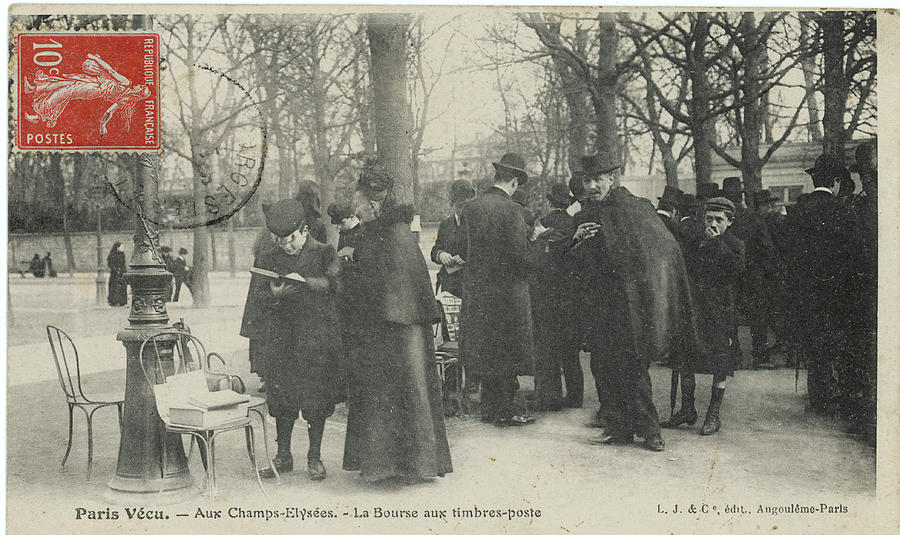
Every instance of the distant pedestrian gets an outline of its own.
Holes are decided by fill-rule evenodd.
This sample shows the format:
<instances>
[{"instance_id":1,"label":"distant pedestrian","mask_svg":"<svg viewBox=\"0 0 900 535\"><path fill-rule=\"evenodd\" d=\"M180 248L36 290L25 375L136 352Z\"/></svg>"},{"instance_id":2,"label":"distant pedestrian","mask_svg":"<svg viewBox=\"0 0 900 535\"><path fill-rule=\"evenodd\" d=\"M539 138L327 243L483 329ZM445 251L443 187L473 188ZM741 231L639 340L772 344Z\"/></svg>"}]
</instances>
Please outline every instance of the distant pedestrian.
<instances>
[{"instance_id":1,"label":"distant pedestrian","mask_svg":"<svg viewBox=\"0 0 900 535\"><path fill-rule=\"evenodd\" d=\"M51 257L51 253L48 251L43 259L44 269L45 274L49 277L56 277L57 273L53 267L53 263Z\"/></svg>"},{"instance_id":2,"label":"distant pedestrian","mask_svg":"<svg viewBox=\"0 0 900 535\"><path fill-rule=\"evenodd\" d=\"M127 305L127 286L124 277L126 269L126 263L125 254L120 248L122 242L115 242L110 251L107 260L107 264L110 271L110 275L108 283L108 302L110 306L122 306Z\"/></svg>"},{"instance_id":3,"label":"distant pedestrian","mask_svg":"<svg viewBox=\"0 0 900 535\"><path fill-rule=\"evenodd\" d=\"M43 278L45 274L44 263L41 258L39 254L36 253L29 263L29 271L37 278Z\"/></svg>"},{"instance_id":4,"label":"distant pedestrian","mask_svg":"<svg viewBox=\"0 0 900 535\"><path fill-rule=\"evenodd\" d=\"M169 273L174 273L174 259L171 253L171 248L168 246L161 246L159 250L166 268ZM169 302L172 301L174 286L174 282L172 277L169 277L166 282L166 285L164 297L165 302Z\"/></svg>"},{"instance_id":5,"label":"distant pedestrian","mask_svg":"<svg viewBox=\"0 0 900 535\"><path fill-rule=\"evenodd\" d=\"M179 249L179 256L173 260L173 272L175 283L174 295L172 301L177 302L179 299L181 288L183 284L192 292L191 283L191 272L190 267L187 263L186 256L188 254L188 250L183 247Z\"/></svg>"}]
</instances>

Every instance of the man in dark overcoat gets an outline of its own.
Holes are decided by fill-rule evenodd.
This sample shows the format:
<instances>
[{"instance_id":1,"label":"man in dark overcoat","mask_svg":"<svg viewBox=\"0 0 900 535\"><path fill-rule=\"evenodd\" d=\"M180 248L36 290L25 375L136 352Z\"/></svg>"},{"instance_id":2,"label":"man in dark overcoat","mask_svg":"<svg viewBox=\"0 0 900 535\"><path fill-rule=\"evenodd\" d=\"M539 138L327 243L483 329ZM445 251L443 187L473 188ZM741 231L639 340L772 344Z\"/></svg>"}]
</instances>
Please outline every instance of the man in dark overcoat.
<instances>
[{"instance_id":1,"label":"man in dark overcoat","mask_svg":"<svg viewBox=\"0 0 900 535\"><path fill-rule=\"evenodd\" d=\"M576 217L577 226L570 250L586 273L588 283L581 289L590 296L587 301L591 307L586 319L591 354L599 356L599 372L604 375L605 401L608 405L604 433L590 440L595 444L614 444L631 443L635 434L645 438L644 446L653 451L662 451L665 445L660 433L657 411L652 399L652 390L648 368L651 361L661 359L665 354L692 350L697 341L689 283L679 243L660 220L650 201L633 196L625 187L613 187L620 165L593 157L584 176L585 191L590 201Z\"/></svg>"},{"instance_id":2,"label":"man in dark overcoat","mask_svg":"<svg viewBox=\"0 0 900 535\"><path fill-rule=\"evenodd\" d=\"M482 420L500 426L518 426L534 422L531 418L516 414L513 402L518 385L517 375L533 375L533 350L532 317L528 277L534 266L534 258L522 207L512 200L512 195L528 178L523 159L518 154L507 153L494 165L496 172L493 186L463 207L460 225L464 241L461 255L466 264L463 281L463 298L460 316L460 348L466 371L482 381L481 405Z\"/></svg>"},{"instance_id":3,"label":"man in dark overcoat","mask_svg":"<svg viewBox=\"0 0 900 535\"><path fill-rule=\"evenodd\" d=\"M788 234L788 265L792 271L787 278L790 302L789 317L793 319L791 329L797 338L796 346L802 350L807 364L807 381L810 409L830 413L837 410L838 387L835 379L842 359L841 351L845 343L840 323L840 308L845 305L836 295L847 279L848 260L844 205L832 192L840 179L849 172L835 155L823 154L816 159L814 167L806 170L811 176L815 188L790 210L785 223Z\"/></svg>"},{"instance_id":4,"label":"man in dark overcoat","mask_svg":"<svg viewBox=\"0 0 900 535\"><path fill-rule=\"evenodd\" d=\"M180 296L182 285L186 286L191 291L191 274L190 267L187 263L186 257L188 250L183 247L179 249L179 254L172 262L172 266L175 286L172 301L177 302Z\"/></svg>"},{"instance_id":5,"label":"man in dark overcoat","mask_svg":"<svg viewBox=\"0 0 900 535\"><path fill-rule=\"evenodd\" d=\"M674 236L678 236L678 225L676 217L676 213L677 205L684 193L678 188L666 185L662 196L658 198L657 213L662 221Z\"/></svg>"},{"instance_id":6,"label":"man in dark overcoat","mask_svg":"<svg viewBox=\"0 0 900 535\"><path fill-rule=\"evenodd\" d=\"M747 263L745 273L737 287L738 308L742 319L741 324L750 326L752 345L752 362L754 367L768 368L767 343L767 328L771 324L775 305L772 290L777 282L777 255L767 223L761 215L748 209L742 202L743 190L740 177L728 177L723 180L723 196L731 201L735 206L734 222L728 230L745 243Z\"/></svg>"},{"instance_id":7,"label":"man in dark overcoat","mask_svg":"<svg viewBox=\"0 0 900 535\"><path fill-rule=\"evenodd\" d=\"M460 254L462 242L459 226L461 209L467 202L475 197L475 190L467 180L460 179L451 183L449 192L450 202L453 213L440 223L435 243L431 250L430 257L433 262L441 266L437 276L437 285L441 290L446 291L458 298L462 298L463 276L463 263Z\"/></svg>"},{"instance_id":8,"label":"man in dark overcoat","mask_svg":"<svg viewBox=\"0 0 900 535\"><path fill-rule=\"evenodd\" d=\"M574 228L572 224L574 218L565 211L573 200L565 183L555 183L547 195L551 210L540 219L541 228L546 228L537 244L540 261L530 287L534 325L534 338L536 354L535 391L544 410L558 410L564 406L581 408L583 401L583 374L579 359L579 347L576 328L574 324L572 262L566 254ZM566 395L562 400L561 371L565 381Z\"/></svg>"}]
</instances>

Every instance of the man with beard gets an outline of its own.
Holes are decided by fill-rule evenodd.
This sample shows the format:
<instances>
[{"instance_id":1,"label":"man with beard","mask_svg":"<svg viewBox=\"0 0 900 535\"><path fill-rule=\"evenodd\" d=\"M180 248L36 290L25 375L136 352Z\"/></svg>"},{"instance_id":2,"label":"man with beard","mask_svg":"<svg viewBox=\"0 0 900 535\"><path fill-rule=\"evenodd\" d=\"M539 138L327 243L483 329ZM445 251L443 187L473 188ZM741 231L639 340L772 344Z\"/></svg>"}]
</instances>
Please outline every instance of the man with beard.
<instances>
[{"instance_id":1,"label":"man with beard","mask_svg":"<svg viewBox=\"0 0 900 535\"><path fill-rule=\"evenodd\" d=\"M623 187L614 187L619 164L601 161L596 156L583 159L586 202L575 220L577 226L569 254L574 255L582 272L589 310L584 310L589 348L593 360L592 373L603 378L601 403L605 404L605 432L589 440L593 444L621 444L633 442L634 434L643 437L645 447L653 451L663 451L665 444L661 436L657 410L652 401L652 389L648 368L651 361L659 359L668 353L677 354L696 350L697 342L689 284L679 243L658 217L649 200L636 197Z\"/></svg>"}]
</instances>

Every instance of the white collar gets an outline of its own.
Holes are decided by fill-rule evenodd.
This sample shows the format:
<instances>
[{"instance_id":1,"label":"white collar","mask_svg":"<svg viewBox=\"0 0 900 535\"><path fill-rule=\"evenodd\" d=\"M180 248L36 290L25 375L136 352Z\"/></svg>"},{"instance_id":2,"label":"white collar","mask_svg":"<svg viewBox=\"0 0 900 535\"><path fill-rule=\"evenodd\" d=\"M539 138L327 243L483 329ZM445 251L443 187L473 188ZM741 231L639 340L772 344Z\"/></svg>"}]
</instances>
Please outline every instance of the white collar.
<instances>
[{"instance_id":1,"label":"white collar","mask_svg":"<svg viewBox=\"0 0 900 535\"><path fill-rule=\"evenodd\" d=\"M670 212L663 210L658 209L657 212L658 214L663 215L672 219L672 215Z\"/></svg>"},{"instance_id":2,"label":"white collar","mask_svg":"<svg viewBox=\"0 0 900 535\"><path fill-rule=\"evenodd\" d=\"M494 182L493 187L497 188L503 191L509 195L511 198L514 191L510 191L510 187L507 184L503 183L495 183Z\"/></svg>"},{"instance_id":3,"label":"white collar","mask_svg":"<svg viewBox=\"0 0 900 535\"><path fill-rule=\"evenodd\" d=\"M834 193L830 188L822 187L815 187L812 192L821 191L826 192L832 195L833 197Z\"/></svg>"}]
</instances>

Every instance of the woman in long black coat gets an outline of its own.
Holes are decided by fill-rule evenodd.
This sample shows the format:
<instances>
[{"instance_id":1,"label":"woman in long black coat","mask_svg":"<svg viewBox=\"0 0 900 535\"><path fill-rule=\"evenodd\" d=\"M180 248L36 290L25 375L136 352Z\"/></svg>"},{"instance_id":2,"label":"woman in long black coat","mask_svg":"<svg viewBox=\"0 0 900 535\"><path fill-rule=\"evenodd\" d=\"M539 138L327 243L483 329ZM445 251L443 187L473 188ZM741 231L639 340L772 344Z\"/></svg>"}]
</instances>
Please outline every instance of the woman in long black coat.
<instances>
[{"instance_id":1,"label":"woman in long black coat","mask_svg":"<svg viewBox=\"0 0 900 535\"><path fill-rule=\"evenodd\" d=\"M354 200L355 211L364 223L363 234L354 252L359 275L366 283L354 288L354 294L347 296L359 309L358 336L353 336L348 423L343 466L345 470L360 471L363 478L370 483L398 477L409 482L450 473L452 468L442 409L441 384L436 367L431 326L439 317L424 259L409 225L412 218L412 206L397 204L392 195L392 180L380 166L373 165L362 172Z\"/></svg>"},{"instance_id":2,"label":"woman in long black coat","mask_svg":"<svg viewBox=\"0 0 900 535\"><path fill-rule=\"evenodd\" d=\"M126 264L125 253L120 250L121 242L115 242L111 249L107 259L108 267L110 271L110 275L108 283L108 302L110 306L123 306L127 304L127 286L123 277L126 270Z\"/></svg>"}]
</instances>

